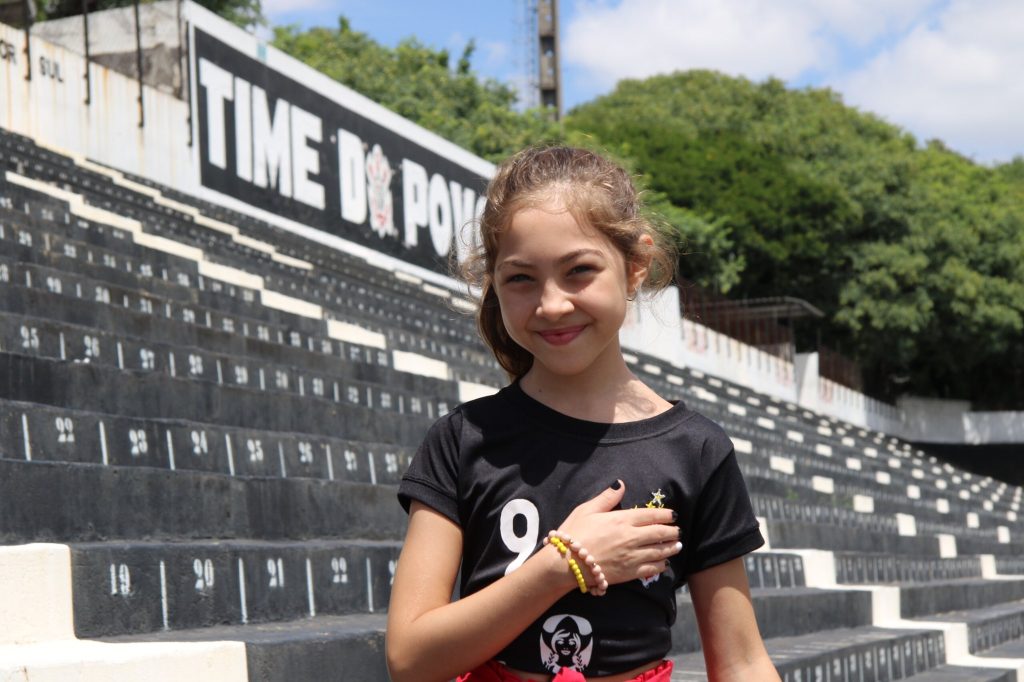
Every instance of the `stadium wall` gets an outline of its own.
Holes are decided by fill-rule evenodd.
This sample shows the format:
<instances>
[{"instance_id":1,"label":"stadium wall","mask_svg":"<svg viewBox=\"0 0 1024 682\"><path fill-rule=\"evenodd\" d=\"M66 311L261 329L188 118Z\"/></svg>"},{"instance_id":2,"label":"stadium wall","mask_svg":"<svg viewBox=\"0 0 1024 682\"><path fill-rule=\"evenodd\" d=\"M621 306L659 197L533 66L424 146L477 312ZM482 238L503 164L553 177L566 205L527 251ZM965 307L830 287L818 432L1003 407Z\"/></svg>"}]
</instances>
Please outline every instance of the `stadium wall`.
<instances>
[{"instance_id":1,"label":"stadium wall","mask_svg":"<svg viewBox=\"0 0 1024 682\"><path fill-rule=\"evenodd\" d=\"M145 177L271 223L325 245L352 253L384 268L407 271L427 281L449 287L457 286L445 273L449 254L461 251L472 235L462 227L483 209L482 191L493 165L354 92L193 3L184 2L181 15L188 26L188 99L145 85L140 113L138 81L96 63L90 64L91 90L87 99L84 57L35 36L31 37L32 77L27 79L23 32L0 24L0 127L25 135L39 144ZM678 290L673 289L633 306L622 334L623 345L861 426L923 442L939 433L948 443L1024 442L1024 413L972 413L961 405L947 404L936 410L915 411L884 404L818 376L816 355L798 357L794 364L680 317Z\"/></svg>"}]
</instances>

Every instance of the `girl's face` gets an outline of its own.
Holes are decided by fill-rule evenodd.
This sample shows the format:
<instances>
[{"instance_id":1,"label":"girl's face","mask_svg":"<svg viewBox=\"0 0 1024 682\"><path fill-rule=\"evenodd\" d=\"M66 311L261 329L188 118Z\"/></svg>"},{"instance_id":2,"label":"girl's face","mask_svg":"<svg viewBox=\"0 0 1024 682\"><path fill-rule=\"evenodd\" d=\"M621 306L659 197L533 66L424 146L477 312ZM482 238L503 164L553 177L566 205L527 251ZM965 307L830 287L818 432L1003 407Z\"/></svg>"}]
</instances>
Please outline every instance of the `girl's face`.
<instances>
[{"instance_id":1,"label":"girl's face","mask_svg":"<svg viewBox=\"0 0 1024 682\"><path fill-rule=\"evenodd\" d=\"M628 296L638 287L646 274L646 268L626 266L624 256L605 236L589 225L579 224L560 199L551 199L536 207L523 209L515 214L507 230L501 235L494 269L494 286L507 332L513 340L533 355L534 362L529 374L537 374L534 379L576 376L586 372L617 368L622 362L618 333L625 316Z\"/></svg>"}]
</instances>

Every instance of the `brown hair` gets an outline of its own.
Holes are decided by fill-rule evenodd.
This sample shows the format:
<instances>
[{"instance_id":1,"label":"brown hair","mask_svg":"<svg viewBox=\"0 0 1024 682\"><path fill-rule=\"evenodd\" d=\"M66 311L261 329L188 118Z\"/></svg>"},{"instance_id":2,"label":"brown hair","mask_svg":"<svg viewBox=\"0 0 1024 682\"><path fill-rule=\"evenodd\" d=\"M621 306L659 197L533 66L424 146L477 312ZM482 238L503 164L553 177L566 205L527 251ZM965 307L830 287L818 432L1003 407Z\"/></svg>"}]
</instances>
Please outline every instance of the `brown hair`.
<instances>
[{"instance_id":1,"label":"brown hair","mask_svg":"<svg viewBox=\"0 0 1024 682\"><path fill-rule=\"evenodd\" d=\"M480 288L481 296L477 311L477 324L480 333L500 364L513 379L523 376L532 365L533 357L509 336L503 322L498 299L492 282L500 237L519 210L538 205L554 197L561 199L578 223L592 226L610 240L623 255L628 269L631 264L649 264L648 275L640 287L648 291L662 289L671 282L675 273L675 250L662 231L641 214L640 198L628 174L622 167L591 151L579 148L552 146L526 148L503 162L497 169L487 188L485 209L479 221L480 243L474 246L459 269L464 280ZM655 244L649 245L640 239L645 233L653 238Z\"/></svg>"}]
</instances>

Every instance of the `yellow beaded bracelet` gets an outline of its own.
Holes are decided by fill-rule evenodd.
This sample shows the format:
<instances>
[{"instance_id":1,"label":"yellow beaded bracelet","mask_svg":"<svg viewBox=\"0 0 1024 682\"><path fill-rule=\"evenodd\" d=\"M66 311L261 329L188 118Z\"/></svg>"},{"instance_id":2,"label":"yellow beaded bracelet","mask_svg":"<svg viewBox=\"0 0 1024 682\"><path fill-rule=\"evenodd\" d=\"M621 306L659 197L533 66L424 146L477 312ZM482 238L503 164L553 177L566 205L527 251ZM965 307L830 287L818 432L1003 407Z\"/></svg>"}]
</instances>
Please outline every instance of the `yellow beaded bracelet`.
<instances>
[{"instance_id":1,"label":"yellow beaded bracelet","mask_svg":"<svg viewBox=\"0 0 1024 682\"><path fill-rule=\"evenodd\" d=\"M562 556L566 558L570 568L582 593L586 594L588 590L585 578L578 564L571 554L569 549L561 539L556 537L547 538L553 546L559 551Z\"/></svg>"}]
</instances>

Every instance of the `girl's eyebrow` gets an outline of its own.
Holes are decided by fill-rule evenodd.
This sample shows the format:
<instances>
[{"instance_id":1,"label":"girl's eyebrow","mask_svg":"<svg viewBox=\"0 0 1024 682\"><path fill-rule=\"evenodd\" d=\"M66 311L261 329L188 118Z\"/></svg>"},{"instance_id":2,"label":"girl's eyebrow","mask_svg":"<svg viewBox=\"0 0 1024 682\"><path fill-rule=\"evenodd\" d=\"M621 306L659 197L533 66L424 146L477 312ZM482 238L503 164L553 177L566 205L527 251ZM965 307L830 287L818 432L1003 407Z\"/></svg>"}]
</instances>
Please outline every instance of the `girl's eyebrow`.
<instances>
[{"instance_id":1,"label":"girl's eyebrow","mask_svg":"<svg viewBox=\"0 0 1024 682\"><path fill-rule=\"evenodd\" d=\"M583 255L594 255L603 258L604 256L603 252L597 249L591 248L582 248L570 252L560 257L556 260L556 264L559 265L569 262ZM535 266L530 262L513 257L503 260L495 269L501 269L505 267L534 268Z\"/></svg>"}]
</instances>

